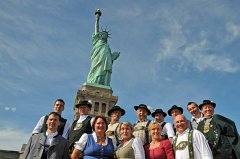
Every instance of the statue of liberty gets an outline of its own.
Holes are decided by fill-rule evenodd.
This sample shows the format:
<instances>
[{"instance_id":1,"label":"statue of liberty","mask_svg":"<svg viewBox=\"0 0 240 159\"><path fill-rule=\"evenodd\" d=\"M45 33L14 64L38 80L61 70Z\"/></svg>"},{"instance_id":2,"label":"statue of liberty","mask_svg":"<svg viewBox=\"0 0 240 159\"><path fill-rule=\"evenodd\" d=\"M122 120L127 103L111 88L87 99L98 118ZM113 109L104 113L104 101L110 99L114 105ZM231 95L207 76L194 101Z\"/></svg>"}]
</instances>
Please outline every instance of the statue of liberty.
<instances>
[{"instance_id":1,"label":"statue of liberty","mask_svg":"<svg viewBox=\"0 0 240 159\"><path fill-rule=\"evenodd\" d=\"M120 53L121 52L113 52L112 54L110 47L107 43L110 34L109 33L106 29L99 32L99 21L101 14L101 12L98 8L95 13L96 17L95 26L95 31L93 34L92 39L92 43L93 47L91 53L91 67L88 75L87 82L87 83L103 85L108 86L110 86L111 77L113 61L117 59L119 57Z\"/></svg>"}]
</instances>

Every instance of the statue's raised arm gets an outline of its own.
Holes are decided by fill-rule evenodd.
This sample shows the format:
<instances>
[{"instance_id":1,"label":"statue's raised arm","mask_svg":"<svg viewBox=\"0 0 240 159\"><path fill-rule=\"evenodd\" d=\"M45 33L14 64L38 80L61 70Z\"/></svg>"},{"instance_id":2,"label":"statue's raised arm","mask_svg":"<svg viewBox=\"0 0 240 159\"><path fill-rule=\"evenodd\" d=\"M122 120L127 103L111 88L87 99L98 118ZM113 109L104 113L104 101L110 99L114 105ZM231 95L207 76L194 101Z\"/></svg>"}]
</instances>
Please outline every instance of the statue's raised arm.
<instances>
[{"instance_id":1,"label":"statue's raised arm","mask_svg":"<svg viewBox=\"0 0 240 159\"><path fill-rule=\"evenodd\" d=\"M101 14L101 13L100 9L97 9L95 13L96 17L95 26L95 33L96 35L99 31L99 21Z\"/></svg>"},{"instance_id":2,"label":"statue's raised arm","mask_svg":"<svg viewBox=\"0 0 240 159\"><path fill-rule=\"evenodd\" d=\"M87 82L92 84L110 86L111 77L113 61L117 59L118 58L120 54L119 52L115 52L111 53L111 50L107 42L109 36L109 32L105 29L106 30L99 31L99 20L102 13L101 13L100 9L97 9L95 13L96 18L95 25L95 31L92 37L92 42L91 61L91 67L88 75Z\"/></svg>"}]
</instances>

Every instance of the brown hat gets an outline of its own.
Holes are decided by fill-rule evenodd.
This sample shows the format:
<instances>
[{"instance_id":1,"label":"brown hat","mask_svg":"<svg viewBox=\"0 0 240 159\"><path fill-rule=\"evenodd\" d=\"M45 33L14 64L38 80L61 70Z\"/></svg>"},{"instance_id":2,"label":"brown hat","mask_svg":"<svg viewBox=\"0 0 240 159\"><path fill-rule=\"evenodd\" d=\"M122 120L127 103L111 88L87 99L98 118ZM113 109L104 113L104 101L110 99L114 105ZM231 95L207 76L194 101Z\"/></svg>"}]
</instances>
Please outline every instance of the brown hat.
<instances>
[{"instance_id":1,"label":"brown hat","mask_svg":"<svg viewBox=\"0 0 240 159\"><path fill-rule=\"evenodd\" d=\"M140 106L134 106L135 111L136 110L140 108L142 108L146 110L149 116L151 113L152 112L148 109L147 105L143 104L138 105Z\"/></svg>"},{"instance_id":2,"label":"brown hat","mask_svg":"<svg viewBox=\"0 0 240 159\"><path fill-rule=\"evenodd\" d=\"M123 109L119 106L113 106L108 112L108 116L111 116L112 112L117 111L121 111L121 115L122 117L125 113L125 110Z\"/></svg>"},{"instance_id":3,"label":"brown hat","mask_svg":"<svg viewBox=\"0 0 240 159\"><path fill-rule=\"evenodd\" d=\"M199 109L201 110L203 106L203 105L207 104L211 104L214 108L216 107L216 103L212 102L214 101L208 100L203 100L203 103L199 105Z\"/></svg>"},{"instance_id":4,"label":"brown hat","mask_svg":"<svg viewBox=\"0 0 240 159\"><path fill-rule=\"evenodd\" d=\"M171 111L174 109L178 109L181 113L182 114L183 113L183 109L182 108L175 105L173 105L168 111L168 115L171 116Z\"/></svg>"},{"instance_id":5,"label":"brown hat","mask_svg":"<svg viewBox=\"0 0 240 159\"><path fill-rule=\"evenodd\" d=\"M92 104L93 103L90 103L90 101L83 100L85 101L80 101L75 104L75 107L78 108L81 106L88 106L91 110Z\"/></svg>"},{"instance_id":6,"label":"brown hat","mask_svg":"<svg viewBox=\"0 0 240 159\"><path fill-rule=\"evenodd\" d=\"M165 117L168 115L161 109L157 109L150 115L154 118L157 113L159 113L163 114L164 118Z\"/></svg>"}]
</instances>

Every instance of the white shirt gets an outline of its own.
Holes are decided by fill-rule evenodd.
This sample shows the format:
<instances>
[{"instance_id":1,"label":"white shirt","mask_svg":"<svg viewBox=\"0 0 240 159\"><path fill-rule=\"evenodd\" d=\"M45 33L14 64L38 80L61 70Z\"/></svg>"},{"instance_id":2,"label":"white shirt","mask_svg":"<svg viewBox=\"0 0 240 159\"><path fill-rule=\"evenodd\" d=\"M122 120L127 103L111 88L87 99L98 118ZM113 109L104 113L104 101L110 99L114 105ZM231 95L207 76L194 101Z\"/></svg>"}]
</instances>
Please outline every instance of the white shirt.
<instances>
[{"instance_id":1,"label":"white shirt","mask_svg":"<svg viewBox=\"0 0 240 159\"><path fill-rule=\"evenodd\" d=\"M173 125L170 123L166 122L166 124L164 125L162 130L163 134L167 134L168 138L174 137L175 135L174 128L173 130ZM159 124L162 125L162 123L165 121L163 121Z\"/></svg>"},{"instance_id":2,"label":"white shirt","mask_svg":"<svg viewBox=\"0 0 240 159\"><path fill-rule=\"evenodd\" d=\"M84 121L88 116L89 115L80 115L78 120L77 123L80 123Z\"/></svg>"},{"instance_id":3,"label":"white shirt","mask_svg":"<svg viewBox=\"0 0 240 159\"><path fill-rule=\"evenodd\" d=\"M32 134L40 133L42 129L44 121L45 116L42 116L40 119L32 132ZM67 120L64 127L64 130L62 136L66 139L68 139L68 136L71 126L68 122Z\"/></svg>"},{"instance_id":4,"label":"white shirt","mask_svg":"<svg viewBox=\"0 0 240 159\"><path fill-rule=\"evenodd\" d=\"M129 143L130 142L133 140L132 146L131 147L133 148L134 152L135 159L141 159L145 158L145 153L141 139L139 137L135 137L135 138L130 139L126 144L121 147L123 147L127 146Z\"/></svg>"},{"instance_id":5,"label":"white shirt","mask_svg":"<svg viewBox=\"0 0 240 159\"><path fill-rule=\"evenodd\" d=\"M192 137L193 143L194 159L213 159L212 153L207 141L204 135L199 131L194 129L193 131L193 135ZM186 146L186 148L182 150L176 150L175 155L175 159L189 159L189 155L188 146ZM188 128L181 134L178 133L178 137L176 143L177 146L181 141L188 141L188 132L191 130Z\"/></svg>"},{"instance_id":6,"label":"white shirt","mask_svg":"<svg viewBox=\"0 0 240 159\"><path fill-rule=\"evenodd\" d=\"M46 132L46 136L45 145L51 145L53 138L54 137L59 134L58 133L57 131L54 133L50 133Z\"/></svg>"},{"instance_id":7,"label":"white shirt","mask_svg":"<svg viewBox=\"0 0 240 159\"><path fill-rule=\"evenodd\" d=\"M80 137L79 141L75 142L75 148L81 151L83 151L86 145L88 139L88 135L89 134L85 133ZM97 143L97 137L95 132L92 133L94 141ZM112 140L114 148L115 151L116 149L116 142L115 142ZM106 136L105 143L105 144L102 145L104 146L108 144L108 140Z\"/></svg>"},{"instance_id":8,"label":"white shirt","mask_svg":"<svg viewBox=\"0 0 240 159\"><path fill-rule=\"evenodd\" d=\"M192 115L191 121L191 125L193 129L197 129L198 125L200 121L204 120L204 117L202 113L201 112L201 117L200 118L196 118L193 116Z\"/></svg>"}]
</instances>

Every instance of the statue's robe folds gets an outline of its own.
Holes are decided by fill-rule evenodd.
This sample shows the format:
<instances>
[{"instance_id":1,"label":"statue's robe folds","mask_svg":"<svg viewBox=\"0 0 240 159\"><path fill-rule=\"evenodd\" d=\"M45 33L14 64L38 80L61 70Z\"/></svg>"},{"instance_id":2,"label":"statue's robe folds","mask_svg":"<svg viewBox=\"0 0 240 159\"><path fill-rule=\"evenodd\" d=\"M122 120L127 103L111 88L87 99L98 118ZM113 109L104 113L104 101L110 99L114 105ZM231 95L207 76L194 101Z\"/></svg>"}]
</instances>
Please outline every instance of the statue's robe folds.
<instances>
[{"instance_id":1,"label":"statue's robe folds","mask_svg":"<svg viewBox=\"0 0 240 159\"><path fill-rule=\"evenodd\" d=\"M103 85L110 86L110 84L112 69L113 61L117 59L119 57L119 53L116 52L112 53L111 54L111 50L108 44L105 42L101 40L101 33L97 33L97 34L94 33L92 38L93 46L91 54L91 61L92 61L90 70L88 76L87 82L90 83Z\"/></svg>"}]
</instances>

